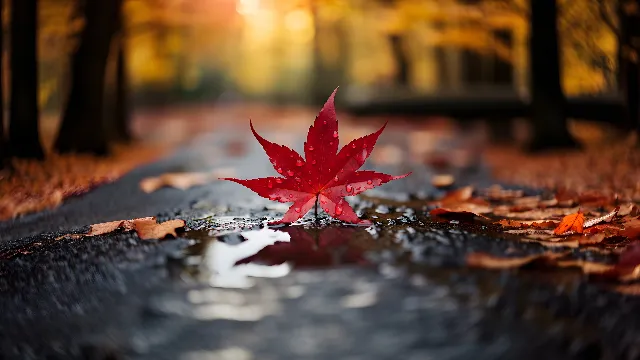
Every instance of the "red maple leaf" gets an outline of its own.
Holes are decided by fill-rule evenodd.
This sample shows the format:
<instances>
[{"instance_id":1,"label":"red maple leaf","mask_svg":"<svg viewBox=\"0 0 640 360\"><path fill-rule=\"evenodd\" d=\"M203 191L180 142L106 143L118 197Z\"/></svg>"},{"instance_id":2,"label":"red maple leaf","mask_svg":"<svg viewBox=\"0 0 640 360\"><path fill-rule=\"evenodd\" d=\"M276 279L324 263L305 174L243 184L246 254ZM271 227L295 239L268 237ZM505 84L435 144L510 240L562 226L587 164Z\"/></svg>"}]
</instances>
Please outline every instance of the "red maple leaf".
<instances>
[{"instance_id":1,"label":"red maple leaf","mask_svg":"<svg viewBox=\"0 0 640 360\"><path fill-rule=\"evenodd\" d=\"M352 223L363 223L345 200L344 196L353 196L387 182L405 177L409 175L393 176L373 171L357 171L363 164L371 153L378 138L386 126L386 124L376 132L354 140L345 146L338 152L338 123L334 105L335 89L309 129L306 141L304 145L305 160L295 151L285 146L269 142L257 133L250 122L251 130L264 149L274 168L282 177L270 177L246 180L231 178L222 179L233 181L250 189L259 195L268 199L285 203L294 202L282 218L272 224L291 223L299 219L319 203L324 211L334 218Z\"/></svg>"}]
</instances>

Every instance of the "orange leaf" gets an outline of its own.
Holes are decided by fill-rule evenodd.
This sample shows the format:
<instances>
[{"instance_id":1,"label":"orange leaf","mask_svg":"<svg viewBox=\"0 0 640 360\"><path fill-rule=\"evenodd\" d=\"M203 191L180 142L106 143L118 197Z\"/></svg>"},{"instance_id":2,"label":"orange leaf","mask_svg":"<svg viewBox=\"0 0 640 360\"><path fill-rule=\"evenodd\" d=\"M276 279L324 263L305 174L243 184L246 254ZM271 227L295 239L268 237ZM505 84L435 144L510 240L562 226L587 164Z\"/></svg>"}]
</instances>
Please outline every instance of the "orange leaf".
<instances>
[{"instance_id":1,"label":"orange leaf","mask_svg":"<svg viewBox=\"0 0 640 360\"><path fill-rule=\"evenodd\" d=\"M82 234L66 234L55 239L57 240L68 237L77 239L84 236L91 237L110 233L119 229L126 231L135 230L139 237L144 240L149 239L162 239L169 235L176 237L176 230L185 226L185 221L179 219L171 220L161 223L157 223L155 217L144 217L128 220L120 220L95 224L91 225L89 232Z\"/></svg>"},{"instance_id":2,"label":"orange leaf","mask_svg":"<svg viewBox=\"0 0 640 360\"><path fill-rule=\"evenodd\" d=\"M124 221L118 220L119 221L114 221L96 224L91 225L90 230L85 236L96 236L112 232L116 230L122 226Z\"/></svg>"},{"instance_id":3,"label":"orange leaf","mask_svg":"<svg viewBox=\"0 0 640 360\"><path fill-rule=\"evenodd\" d=\"M558 226L554 231L554 235L559 235L564 234L571 231L578 233L583 233L584 215L579 209L578 212L573 214L568 215L563 218L561 222Z\"/></svg>"},{"instance_id":4,"label":"orange leaf","mask_svg":"<svg viewBox=\"0 0 640 360\"><path fill-rule=\"evenodd\" d=\"M157 223L155 218L143 218L132 220L134 229L140 238L144 240L149 239L162 239L169 235L177 237L176 229L181 228L185 226L185 221L177 219L175 220L169 220L161 223Z\"/></svg>"},{"instance_id":5,"label":"orange leaf","mask_svg":"<svg viewBox=\"0 0 640 360\"><path fill-rule=\"evenodd\" d=\"M474 189L470 186L466 186L449 192L442 198L434 203L438 203L444 207L450 206L456 204L462 203L471 199Z\"/></svg>"}]
</instances>

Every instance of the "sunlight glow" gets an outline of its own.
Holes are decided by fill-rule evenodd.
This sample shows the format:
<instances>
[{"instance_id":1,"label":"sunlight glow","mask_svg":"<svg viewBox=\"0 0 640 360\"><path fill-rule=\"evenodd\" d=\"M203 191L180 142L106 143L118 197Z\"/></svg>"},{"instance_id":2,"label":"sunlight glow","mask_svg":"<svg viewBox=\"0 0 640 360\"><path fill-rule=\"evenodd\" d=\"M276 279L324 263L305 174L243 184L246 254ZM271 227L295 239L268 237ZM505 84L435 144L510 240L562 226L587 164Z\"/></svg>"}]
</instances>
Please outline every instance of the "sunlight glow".
<instances>
[{"instance_id":1,"label":"sunlight glow","mask_svg":"<svg viewBox=\"0 0 640 360\"><path fill-rule=\"evenodd\" d=\"M244 15L249 15L257 13L260 9L260 0L238 0L238 2L236 6L236 10L239 14Z\"/></svg>"}]
</instances>

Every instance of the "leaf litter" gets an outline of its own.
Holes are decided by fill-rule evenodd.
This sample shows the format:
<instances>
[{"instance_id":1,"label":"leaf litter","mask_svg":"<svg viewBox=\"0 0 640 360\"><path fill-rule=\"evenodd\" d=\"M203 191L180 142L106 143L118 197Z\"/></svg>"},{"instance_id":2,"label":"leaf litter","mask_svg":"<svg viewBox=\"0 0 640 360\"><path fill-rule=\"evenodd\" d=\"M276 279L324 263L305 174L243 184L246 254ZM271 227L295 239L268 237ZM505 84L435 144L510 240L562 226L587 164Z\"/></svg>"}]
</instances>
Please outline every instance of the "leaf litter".
<instances>
[{"instance_id":1,"label":"leaf litter","mask_svg":"<svg viewBox=\"0 0 640 360\"><path fill-rule=\"evenodd\" d=\"M461 223L476 223L494 226L498 234L503 233L506 239L523 242L532 242L540 244L548 250L535 254L504 254L498 255L482 252L472 252L466 255L466 264L471 267L493 269L510 269L533 266L552 268L576 268L591 277L615 282L630 283L640 280L640 214L636 205L632 202L621 204L614 198L607 199L593 192L585 194L573 193L563 189L551 194L527 196L522 191L505 189L496 186L478 191L468 186L459 189L451 190L439 199L427 203L434 208L429 211L434 220L444 217L447 221L456 220ZM582 253L593 252L605 255L614 260L609 263L583 259Z\"/></svg>"}]
</instances>

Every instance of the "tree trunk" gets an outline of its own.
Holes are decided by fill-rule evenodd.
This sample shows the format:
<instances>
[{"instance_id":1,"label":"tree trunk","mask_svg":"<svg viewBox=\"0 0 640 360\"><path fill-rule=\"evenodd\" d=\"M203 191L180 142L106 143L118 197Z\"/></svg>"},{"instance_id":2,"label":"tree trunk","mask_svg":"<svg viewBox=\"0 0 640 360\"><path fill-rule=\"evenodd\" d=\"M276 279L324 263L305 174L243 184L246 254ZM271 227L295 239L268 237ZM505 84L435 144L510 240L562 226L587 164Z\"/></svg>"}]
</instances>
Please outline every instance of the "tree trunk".
<instances>
[{"instance_id":1,"label":"tree trunk","mask_svg":"<svg viewBox=\"0 0 640 360\"><path fill-rule=\"evenodd\" d=\"M104 126L104 102L106 69L111 42L118 28L118 17L121 10L122 0L84 0L84 8L85 26L82 32L79 45L72 57L71 64L71 78L70 89L66 105L63 114L61 128L55 145L57 150L61 152L84 152L100 154L106 154L108 150L107 137Z\"/></svg>"},{"instance_id":2,"label":"tree trunk","mask_svg":"<svg viewBox=\"0 0 640 360\"><path fill-rule=\"evenodd\" d=\"M129 85L129 80L126 55L126 33L123 12L121 8L118 14L118 28L119 32L117 38L117 43L115 47L116 54L115 65L114 100L113 111L112 136L113 140L121 142L127 142L132 139L129 128L130 120Z\"/></svg>"},{"instance_id":3,"label":"tree trunk","mask_svg":"<svg viewBox=\"0 0 640 360\"><path fill-rule=\"evenodd\" d=\"M4 113L4 93L3 89L4 79L4 66L3 68L4 60L4 25L2 20L4 12L4 1L0 0L0 169L4 168L7 160L5 132Z\"/></svg>"},{"instance_id":4,"label":"tree trunk","mask_svg":"<svg viewBox=\"0 0 640 360\"><path fill-rule=\"evenodd\" d=\"M557 0L530 0L530 36L529 40L530 74L531 117L533 132L533 139L529 146L531 151L537 151L558 148L572 148L577 146L568 131L565 112L566 102L561 86L557 20Z\"/></svg>"},{"instance_id":5,"label":"tree trunk","mask_svg":"<svg viewBox=\"0 0 640 360\"><path fill-rule=\"evenodd\" d=\"M396 84L400 85L405 87L409 85L410 67L409 61L406 55L405 50L403 44L402 36L398 34L395 34L387 36L391 46L392 54L396 68L396 74L395 79Z\"/></svg>"},{"instance_id":6,"label":"tree trunk","mask_svg":"<svg viewBox=\"0 0 640 360\"><path fill-rule=\"evenodd\" d=\"M129 126L131 114L130 112L128 75L126 57L126 43L124 38L121 34L117 48L116 71L115 87L114 122L114 140L126 142L130 141L132 138L130 132Z\"/></svg>"},{"instance_id":7,"label":"tree trunk","mask_svg":"<svg viewBox=\"0 0 640 360\"><path fill-rule=\"evenodd\" d=\"M44 156L39 137L38 122L39 118L38 97L37 35L37 10L38 4L37 0L11 0L11 46L10 57L11 79L10 86L11 90L9 135L11 156L40 159Z\"/></svg>"},{"instance_id":8,"label":"tree trunk","mask_svg":"<svg viewBox=\"0 0 640 360\"><path fill-rule=\"evenodd\" d=\"M619 65L620 71L620 87L622 91L625 104L625 111L628 123L635 127L640 136L640 8L640 0L620 0L618 4L619 8L618 12L620 21Z\"/></svg>"}]
</instances>

